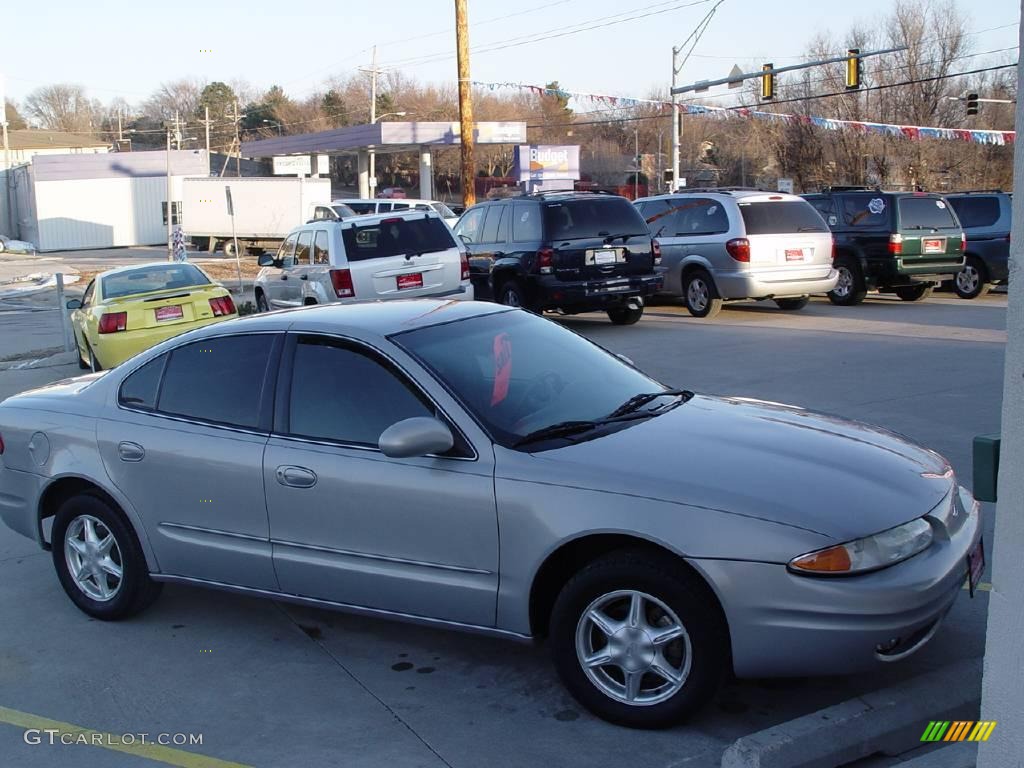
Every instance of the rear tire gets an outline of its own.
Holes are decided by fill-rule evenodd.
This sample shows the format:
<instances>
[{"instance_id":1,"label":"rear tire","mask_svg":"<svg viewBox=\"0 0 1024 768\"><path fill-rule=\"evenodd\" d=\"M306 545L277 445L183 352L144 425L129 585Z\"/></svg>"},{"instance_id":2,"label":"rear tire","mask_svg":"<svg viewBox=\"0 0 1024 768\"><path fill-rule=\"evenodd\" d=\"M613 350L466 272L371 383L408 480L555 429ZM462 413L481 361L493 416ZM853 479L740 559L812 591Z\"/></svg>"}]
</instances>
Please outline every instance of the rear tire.
<instances>
[{"instance_id":1,"label":"rear tire","mask_svg":"<svg viewBox=\"0 0 1024 768\"><path fill-rule=\"evenodd\" d=\"M497 302L506 306L526 309L530 310L531 308L525 291L521 284L515 279L509 279L500 284L497 294Z\"/></svg>"},{"instance_id":2,"label":"rear tire","mask_svg":"<svg viewBox=\"0 0 1024 768\"><path fill-rule=\"evenodd\" d=\"M641 318L644 312L644 306L638 308L620 307L611 308L607 310L607 314L612 323L618 325L631 325L637 323Z\"/></svg>"},{"instance_id":3,"label":"rear tire","mask_svg":"<svg viewBox=\"0 0 1024 768\"><path fill-rule=\"evenodd\" d=\"M551 651L556 669L569 692L587 709L609 722L639 728L660 728L674 725L700 709L713 696L728 666L730 635L714 595L700 577L678 562L642 551L619 551L607 555L582 568L561 590L551 614ZM666 640L656 636L674 629L676 635ZM583 658L607 661L584 665Z\"/></svg>"},{"instance_id":4,"label":"rear tire","mask_svg":"<svg viewBox=\"0 0 1024 768\"><path fill-rule=\"evenodd\" d=\"M60 583L71 600L86 614L102 620L118 620L141 612L156 600L162 589L162 584L150 578L146 561L134 532L122 515L105 500L93 494L82 494L69 499L62 504L55 517L52 532L52 556Z\"/></svg>"},{"instance_id":5,"label":"rear tire","mask_svg":"<svg viewBox=\"0 0 1024 768\"><path fill-rule=\"evenodd\" d=\"M932 295L935 286L928 284L922 284L918 285L897 287L895 290L896 295L903 301L912 302L924 301Z\"/></svg>"},{"instance_id":6,"label":"rear tire","mask_svg":"<svg viewBox=\"0 0 1024 768\"><path fill-rule=\"evenodd\" d=\"M269 312L270 308L264 293L261 291L256 293L256 302L257 312L262 313Z\"/></svg>"},{"instance_id":7,"label":"rear tire","mask_svg":"<svg viewBox=\"0 0 1024 768\"><path fill-rule=\"evenodd\" d=\"M967 256L963 270L956 275L952 282L953 288L960 298L969 300L985 296L994 285L988 281L987 268L982 260L974 256Z\"/></svg>"},{"instance_id":8,"label":"rear tire","mask_svg":"<svg viewBox=\"0 0 1024 768\"><path fill-rule=\"evenodd\" d=\"M803 297L799 298L774 299L774 300L779 309L787 311L798 311L804 309L809 303L809 297Z\"/></svg>"},{"instance_id":9,"label":"rear tire","mask_svg":"<svg viewBox=\"0 0 1024 768\"><path fill-rule=\"evenodd\" d=\"M683 284L683 296L687 309L692 316L700 318L712 319L720 312L723 304L713 280L708 272L703 269L696 269L684 275Z\"/></svg>"},{"instance_id":10,"label":"rear tire","mask_svg":"<svg viewBox=\"0 0 1024 768\"><path fill-rule=\"evenodd\" d=\"M245 249L245 244L240 241L237 248L236 248L234 239L224 240L223 247L223 252L226 258L235 259L239 252Z\"/></svg>"},{"instance_id":11,"label":"rear tire","mask_svg":"<svg viewBox=\"0 0 1024 768\"><path fill-rule=\"evenodd\" d=\"M76 351L78 358L78 363L81 370L90 370L90 364L82 350L77 334L75 336Z\"/></svg>"},{"instance_id":12,"label":"rear tire","mask_svg":"<svg viewBox=\"0 0 1024 768\"><path fill-rule=\"evenodd\" d=\"M867 293L864 278L860 266L853 260L844 258L836 262L835 266L839 274L839 280L835 288L827 294L829 299L834 305L843 306L852 306L862 303Z\"/></svg>"},{"instance_id":13,"label":"rear tire","mask_svg":"<svg viewBox=\"0 0 1024 768\"><path fill-rule=\"evenodd\" d=\"M86 341L86 347L88 355L88 359L89 363L88 367L91 371L96 372L104 370L96 358L96 357L90 345Z\"/></svg>"}]
</instances>

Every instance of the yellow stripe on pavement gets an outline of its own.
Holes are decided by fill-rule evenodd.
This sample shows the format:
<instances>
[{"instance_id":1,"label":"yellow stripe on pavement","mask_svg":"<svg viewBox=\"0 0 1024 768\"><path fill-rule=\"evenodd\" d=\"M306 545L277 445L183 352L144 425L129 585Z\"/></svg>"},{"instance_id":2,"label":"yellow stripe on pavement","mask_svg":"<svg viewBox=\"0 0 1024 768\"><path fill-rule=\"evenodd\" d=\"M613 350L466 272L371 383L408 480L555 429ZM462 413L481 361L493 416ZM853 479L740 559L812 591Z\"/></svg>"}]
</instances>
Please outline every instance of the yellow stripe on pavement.
<instances>
[{"instance_id":1,"label":"yellow stripe on pavement","mask_svg":"<svg viewBox=\"0 0 1024 768\"><path fill-rule=\"evenodd\" d=\"M121 744L119 736L68 723L58 721L0 706L0 723L5 723L25 729L54 730L62 734L68 734L75 738L82 736L90 745L128 754L181 768L252 768L244 764L222 760L187 751L157 744ZM98 736L99 743L93 743L93 734Z\"/></svg>"},{"instance_id":2,"label":"yellow stripe on pavement","mask_svg":"<svg viewBox=\"0 0 1024 768\"><path fill-rule=\"evenodd\" d=\"M992 587L991 583L982 582L976 585L975 591L987 592L991 591ZM969 585L966 581L963 586L963 589L969 591Z\"/></svg>"}]
</instances>

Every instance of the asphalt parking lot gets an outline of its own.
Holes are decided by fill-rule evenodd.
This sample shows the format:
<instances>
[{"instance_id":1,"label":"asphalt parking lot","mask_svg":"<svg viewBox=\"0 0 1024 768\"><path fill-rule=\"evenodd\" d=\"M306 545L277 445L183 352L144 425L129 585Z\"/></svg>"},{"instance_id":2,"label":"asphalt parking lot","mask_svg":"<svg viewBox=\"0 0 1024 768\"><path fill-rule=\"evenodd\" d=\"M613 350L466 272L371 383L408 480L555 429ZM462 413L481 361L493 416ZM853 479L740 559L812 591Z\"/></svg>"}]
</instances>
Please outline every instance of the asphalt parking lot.
<instances>
[{"instance_id":1,"label":"asphalt parking lot","mask_svg":"<svg viewBox=\"0 0 1024 768\"><path fill-rule=\"evenodd\" d=\"M109 625L80 614L60 589L48 555L5 528L0 528L0 750L3 766L215 766L205 758L252 766L503 766L561 765L717 766L723 749L739 736L983 652L988 593L961 597L935 640L909 661L854 678L729 682L714 704L687 725L661 732L635 732L600 722L574 703L557 680L544 649L169 585L157 605L136 619ZM967 303L947 293L925 302L916 305L875 296L859 307L839 308L817 299L802 313L782 313L769 304L731 305L713 322L694 320L672 303L658 303L636 327L613 327L601 314L560 320L673 386L791 403L880 425L905 434L947 455L964 483L971 486L971 439L999 429L1006 313L1005 293ZM128 754L94 746L25 743L25 728L55 728L46 720L111 734L202 734L202 744ZM79 372L77 365L0 372L0 397ZM10 343L13 314L0 313L0 330ZM986 505L985 536L991 541L994 506Z\"/></svg>"}]
</instances>

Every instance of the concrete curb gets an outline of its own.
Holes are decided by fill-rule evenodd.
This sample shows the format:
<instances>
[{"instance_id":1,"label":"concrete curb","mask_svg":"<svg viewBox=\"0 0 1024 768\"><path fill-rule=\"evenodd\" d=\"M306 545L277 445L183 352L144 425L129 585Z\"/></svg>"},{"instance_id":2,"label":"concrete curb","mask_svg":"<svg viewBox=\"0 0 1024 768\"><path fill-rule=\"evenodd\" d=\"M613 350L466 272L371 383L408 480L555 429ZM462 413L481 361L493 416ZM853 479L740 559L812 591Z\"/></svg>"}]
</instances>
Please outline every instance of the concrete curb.
<instances>
[{"instance_id":1,"label":"concrete curb","mask_svg":"<svg viewBox=\"0 0 1024 768\"><path fill-rule=\"evenodd\" d=\"M35 357L31 356L19 359L0 362L0 371L19 370L26 370L74 364L78 362L76 351L60 352L55 354L45 355L45 349L39 353L45 356Z\"/></svg>"},{"instance_id":2,"label":"concrete curb","mask_svg":"<svg viewBox=\"0 0 1024 768\"><path fill-rule=\"evenodd\" d=\"M870 693L739 739L726 749L721 759L721 768L830 768L879 753L898 755L920 745L920 737L930 720L974 720L979 712L982 669L982 658L966 659L883 690Z\"/></svg>"}]
</instances>

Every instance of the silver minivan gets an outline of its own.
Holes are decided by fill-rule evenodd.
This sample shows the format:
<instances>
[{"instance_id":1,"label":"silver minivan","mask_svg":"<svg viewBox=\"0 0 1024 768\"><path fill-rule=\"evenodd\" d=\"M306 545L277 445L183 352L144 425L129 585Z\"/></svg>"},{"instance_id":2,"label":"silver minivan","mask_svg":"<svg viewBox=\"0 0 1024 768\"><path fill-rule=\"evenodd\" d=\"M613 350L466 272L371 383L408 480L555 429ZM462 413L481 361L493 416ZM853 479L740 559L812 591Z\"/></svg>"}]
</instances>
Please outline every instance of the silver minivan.
<instances>
[{"instance_id":1,"label":"silver minivan","mask_svg":"<svg viewBox=\"0 0 1024 768\"><path fill-rule=\"evenodd\" d=\"M833 267L832 236L827 224L808 202L792 194L723 188L687 191L638 199L635 203L661 247L665 293L682 297L691 315L708 319L718 314L724 301L772 299L783 310L798 310L807 305L810 295L824 294L833 289L839 276Z\"/></svg>"},{"instance_id":2,"label":"silver minivan","mask_svg":"<svg viewBox=\"0 0 1024 768\"><path fill-rule=\"evenodd\" d=\"M474 296L466 253L456 242L450 229L435 212L410 210L369 216L358 216L338 221L316 220L291 231L275 254L263 254L259 259L261 270L255 281L255 299L258 311L327 303L406 298L437 297L472 300Z\"/></svg>"}]
</instances>

